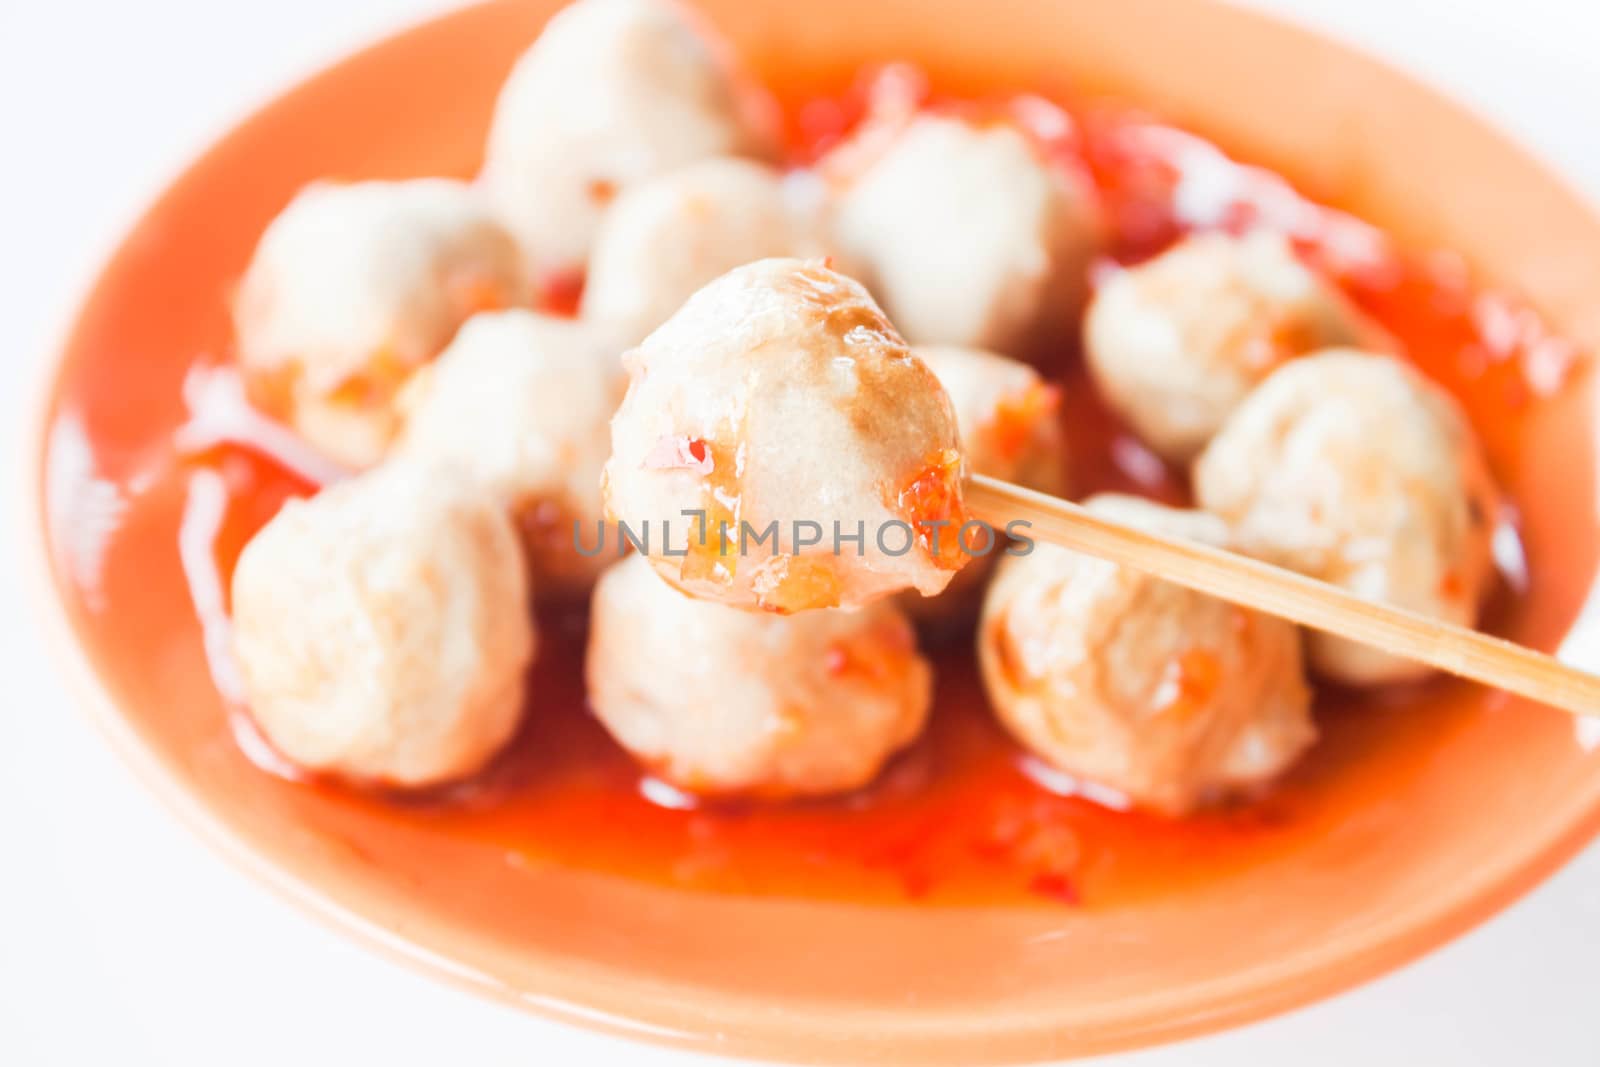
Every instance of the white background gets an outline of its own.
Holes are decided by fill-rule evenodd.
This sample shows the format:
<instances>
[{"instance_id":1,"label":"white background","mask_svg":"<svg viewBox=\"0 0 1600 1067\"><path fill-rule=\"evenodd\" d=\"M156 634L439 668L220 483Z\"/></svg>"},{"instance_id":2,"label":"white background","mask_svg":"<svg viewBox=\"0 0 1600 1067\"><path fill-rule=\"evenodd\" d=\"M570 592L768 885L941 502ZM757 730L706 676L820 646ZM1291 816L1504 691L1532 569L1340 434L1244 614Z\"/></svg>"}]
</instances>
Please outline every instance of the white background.
<instances>
[{"instance_id":1,"label":"white background","mask_svg":"<svg viewBox=\"0 0 1600 1067\"><path fill-rule=\"evenodd\" d=\"M133 781L65 696L38 640L18 566L20 436L4 441L5 481L0 499L0 900L0 1064L300 1064L705 1063L703 1058L645 1048L523 1016L397 968L312 922L210 854ZM90 273L141 206L196 151L254 103L361 42L445 6L440 0L0 0L0 394L8 433L28 426L20 410ZM1336 999L1242 1030L1118 1059L1133 1064L1600 1064L1600 845L1504 915L1418 964ZM1251 0L1321 27L1399 62L1487 112L1600 197L1600 5L1591 0Z\"/></svg>"}]
</instances>

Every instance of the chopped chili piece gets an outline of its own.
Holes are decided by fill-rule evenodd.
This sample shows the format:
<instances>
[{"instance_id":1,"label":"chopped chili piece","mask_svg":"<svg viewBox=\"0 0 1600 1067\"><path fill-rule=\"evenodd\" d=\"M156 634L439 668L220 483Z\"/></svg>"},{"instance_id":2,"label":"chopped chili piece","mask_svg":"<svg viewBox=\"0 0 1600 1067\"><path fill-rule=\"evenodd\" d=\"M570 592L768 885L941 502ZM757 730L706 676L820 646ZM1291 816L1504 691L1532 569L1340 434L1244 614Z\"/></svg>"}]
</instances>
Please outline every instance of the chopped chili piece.
<instances>
[{"instance_id":1,"label":"chopped chili piece","mask_svg":"<svg viewBox=\"0 0 1600 1067\"><path fill-rule=\"evenodd\" d=\"M915 531L917 540L937 566L952 570L959 569L965 561L958 542L958 530L968 517L963 506L961 484L963 462L961 454L957 449L944 449L930 457L898 493L894 501L896 509Z\"/></svg>"},{"instance_id":2,"label":"chopped chili piece","mask_svg":"<svg viewBox=\"0 0 1600 1067\"><path fill-rule=\"evenodd\" d=\"M661 437L645 458L644 464L647 469L687 469L701 475L710 475L716 467L708 442L702 439L679 435Z\"/></svg>"}]
</instances>

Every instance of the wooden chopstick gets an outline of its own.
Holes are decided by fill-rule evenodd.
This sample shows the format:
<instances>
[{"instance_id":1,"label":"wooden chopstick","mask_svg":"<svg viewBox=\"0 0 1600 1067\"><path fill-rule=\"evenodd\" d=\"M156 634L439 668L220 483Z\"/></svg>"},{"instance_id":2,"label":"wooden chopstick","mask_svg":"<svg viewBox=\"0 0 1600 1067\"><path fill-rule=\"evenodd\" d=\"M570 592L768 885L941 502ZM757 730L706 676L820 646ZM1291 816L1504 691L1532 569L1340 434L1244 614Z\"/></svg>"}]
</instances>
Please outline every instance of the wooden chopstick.
<instances>
[{"instance_id":1,"label":"wooden chopstick","mask_svg":"<svg viewBox=\"0 0 1600 1067\"><path fill-rule=\"evenodd\" d=\"M1282 568L1207 545L1137 529L1064 500L976 474L966 484L966 502L973 515L1000 529L1013 520L1027 520L1035 538L1134 568L1182 586L1342 637L1579 715L1600 718L1600 678L1568 666L1548 655L1489 635L1358 596L1338 587Z\"/></svg>"}]
</instances>

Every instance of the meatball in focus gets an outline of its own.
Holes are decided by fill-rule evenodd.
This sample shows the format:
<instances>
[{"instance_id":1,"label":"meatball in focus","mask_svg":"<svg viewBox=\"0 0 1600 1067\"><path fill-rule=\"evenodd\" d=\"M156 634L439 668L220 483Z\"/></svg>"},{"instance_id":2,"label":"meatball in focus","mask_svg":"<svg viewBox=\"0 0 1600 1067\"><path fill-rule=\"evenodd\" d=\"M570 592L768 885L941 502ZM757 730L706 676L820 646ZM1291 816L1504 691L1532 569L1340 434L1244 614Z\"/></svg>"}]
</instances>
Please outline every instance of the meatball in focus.
<instances>
[{"instance_id":1,"label":"meatball in focus","mask_svg":"<svg viewBox=\"0 0 1600 1067\"><path fill-rule=\"evenodd\" d=\"M420 373L404 395L405 424L395 446L395 454L450 462L464 475L487 487L515 518L522 535L539 597L585 595L601 569L615 558L615 552L585 556L576 549L578 535L585 548L598 541L597 525L603 516L599 478L610 451L610 421L626 385L619 358L622 347L603 329L576 321L520 310L473 317L439 358Z\"/></svg>"},{"instance_id":2,"label":"meatball in focus","mask_svg":"<svg viewBox=\"0 0 1600 1067\"><path fill-rule=\"evenodd\" d=\"M239 356L253 398L326 454L349 466L365 467L380 459L396 428L395 395L412 371L436 355L466 318L478 311L524 303L530 293L516 246L467 185L442 178L396 182L314 183L299 194L265 230L240 285L233 308Z\"/></svg>"},{"instance_id":3,"label":"meatball in focus","mask_svg":"<svg viewBox=\"0 0 1600 1067\"><path fill-rule=\"evenodd\" d=\"M582 297L582 316L609 325L634 344L672 315L696 290L731 269L761 259L775 257L819 257L829 251L823 235L823 190L819 182L799 173L786 176L769 167L746 160L720 158L700 162L639 183L622 192L601 223Z\"/></svg>"},{"instance_id":4,"label":"meatball in focus","mask_svg":"<svg viewBox=\"0 0 1600 1067\"><path fill-rule=\"evenodd\" d=\"M489 195L541 274L581 269L587 259L600 219L615 195L637 181L709 156L765 154L769 140L761 97L734 72L721 44L673 0L579 0L558 12L514 68L500 93L490 129L482 178Z\"/></svg>"},{"instance_id":5,"label":"meatball in focus","mask_svg":"<svg viewBox=\"0 0 1600 1067\"><path fill-rule=\"evenodd\" d=\"M910 623L887 601L856 610L833 609L792 616L756 615L686 597L662 581L643 557L633 556L603 574L594 593L586 667L590 705L607 730L646 767L666 781L691 792L710 795L742 794L774 799L845 792L868 783L891 755L916 738L928 714L932 682L931 668L917 652Z\"/></svg>"},{"instance_id":6,"label":"meatball in focus","mask_svg":"<svg viewBox=\"0 0 1600 1067\"><path fill-rule=\"evenodd\" d=\"M1087 364L1101 393L1147 444L1169 461L1188 462L1202 448L1251 388L1284 361L1320 348L1359 343L1366 328L1360 315L1336 290L1297 258L1285 236L1258 230L1243 237L1214 232L1190 236L1154 259L1112 275L1100 285L1090 304L1084 326Z\"/></svg>"},{"instance_id":7,"label":"meatball in focus","mask_svg":"<svg viewBox=\"0 0 1600 1067\"><path fill-rule=\"evenodd\" d=\"M276 750L306 770L389 787L421 787L465 777L482 767L513 734L521 714L524 674L535 649L522 557L514 531L497 501L452 470L395 461L328 488L311 499L290 501L244 548L231 581L235 650L253 718Z\"/></svg>"},{"instance_id":8,"label":"meatball in focus","mask_svg":"<svg viewBox=\"0 0 1600 1067\"><path fill-rule=\"evenodd\" d=\"M1002 723L1037 756L1071 775L1121 792L1133 805L1173 816L1280 774L1316 739L1295 626L1089 556L1039 542L1030 554L1004 559L987 594L979 629L978 652L986 692ZM1089 509L1150 530L1224 547L1228 540L1225 526L1213 516L1163 507L1137 498L1105 495L1090 500Z\"/></svg>"},{"instance_id":9,"label":"meatball in focus","mask_svg":"<svg viewBox=\"0 0 1600 1067\"><path fill-rule=\"evenodd\" d=\"M843 251L862 268L861 276L911 343L981 347L1014 355L1026 353L1040 336L1064 331L1081 303L1090 259L1099 245L1100 227L1091 189L1076 173L1046 164L1020 129L1003 123L975 124L951 117L923 116L915 119L855 175L846 175L838 206L837 231Z\"/></svg>"},{"instance_id":10,"label":"meatball in focus","mask_svg":"<svg viewBox=\"0 0 1600 1067\"><path fill-rule=\"evenodd\" d=\"M963 496L965 465L950 399L931 370L912 353L859 284L814 262L765 260L733 270L696 293L683 308L624 358L632 381L612 425L613 452L605 473L608 516L652 535L645 551L662 576L690 595L738 607L787 613L814 608L856 605L906 588L937 594L964 561L953 536L967 519Z\"/></svg>"},{"instance_id":11,"label":"meatball in focus","mask_svg":"<svg viewBox=\"0 0 1600 1067\"><path fill-rule=\"evenodd\" d=\"M1450 622L1471 626L1492 576L1491 544L1498 499L1471 428L1451 396L1397 359L1340 349L1298 360L1273 373L1237 408L1194 466L1194 484L1198 503L1231 524L1241 551L1345 588L1368 599L1384 601ZM1308 632L1308 655L1314 670L1332 679L1359 686L1424 677L1431 668L1318 632Z\"/></svg>"}]
</instances>

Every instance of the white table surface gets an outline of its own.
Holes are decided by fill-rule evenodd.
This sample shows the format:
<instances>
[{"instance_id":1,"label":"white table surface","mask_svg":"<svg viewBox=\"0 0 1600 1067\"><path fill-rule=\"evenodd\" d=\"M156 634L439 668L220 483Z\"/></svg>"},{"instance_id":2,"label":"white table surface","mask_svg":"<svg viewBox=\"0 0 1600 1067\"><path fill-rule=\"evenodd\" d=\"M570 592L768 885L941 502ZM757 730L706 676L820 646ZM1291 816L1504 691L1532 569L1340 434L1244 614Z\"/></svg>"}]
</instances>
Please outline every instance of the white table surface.
<instances>
[{"instance_id":1,"label":"white table surface","mask_svg":"<svg viewBox=\"0 0 1600 1067\"><path fill-rule=\"evenodd\" d=\"M214 856L132 779L65 695L31 621L17 560L19 436L6 443L0 508L0 923L0 1064L296 1064L707 1063L707 1058L652 1049L521 1015L398 968L311 921ZM255 102L357 44L444 6L437 0L0 0L0 387L7 431L20 435L22 402L92 270L136 212L187 158ZM1408 968L1317 1006L1228 1033L1115 1059L1130 1064L1600 1064L1600 847L1594 847L1501 917ZM1593 0L1251 0L1341 35L1442 85L1510 128L1598 196L1600 192L1600 5Z\"/></svg>"}]
</instances>

